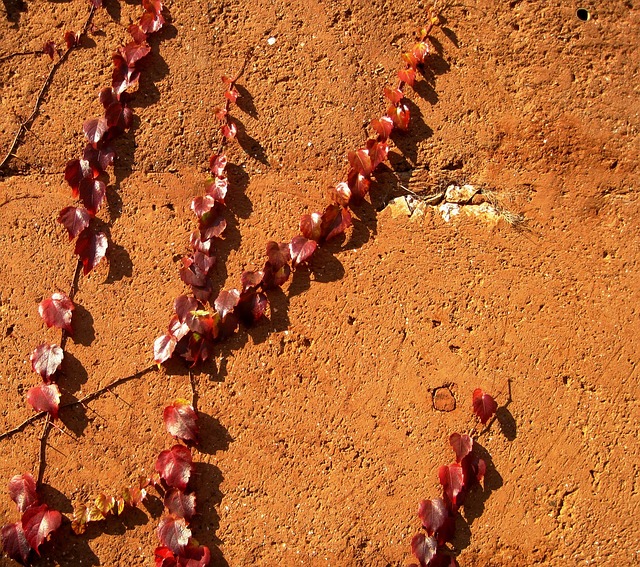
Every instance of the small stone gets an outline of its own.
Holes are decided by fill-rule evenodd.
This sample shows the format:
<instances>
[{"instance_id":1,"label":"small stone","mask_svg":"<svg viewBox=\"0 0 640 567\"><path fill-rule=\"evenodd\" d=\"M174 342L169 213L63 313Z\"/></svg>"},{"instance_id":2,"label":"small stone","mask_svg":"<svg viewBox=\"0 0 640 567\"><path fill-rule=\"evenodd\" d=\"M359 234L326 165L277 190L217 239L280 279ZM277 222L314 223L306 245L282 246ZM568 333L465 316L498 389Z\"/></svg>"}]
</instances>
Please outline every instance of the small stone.
<instances>
[{"instance_id":1,"label":"small stone","mask_svg":"<svg viewBox=\"0 0 640 567\"><path fill-rule=\"evenodd\" d=\"M446 189L445 196L445 201L449 203L464 204L468 203L478 191L475 187L468 185L459 186L451 185Z\"/></svg>"},{"instance_id":2,"label":"small stone","mask_svg":"<svg viewBox=\"0 0 640 567\"><path fill-rule=\"evenodd\" d=\"M273 46L276 42L276 38L274 37L269 37L267 41L268 45Z\"/></svg>"}]
</instances>

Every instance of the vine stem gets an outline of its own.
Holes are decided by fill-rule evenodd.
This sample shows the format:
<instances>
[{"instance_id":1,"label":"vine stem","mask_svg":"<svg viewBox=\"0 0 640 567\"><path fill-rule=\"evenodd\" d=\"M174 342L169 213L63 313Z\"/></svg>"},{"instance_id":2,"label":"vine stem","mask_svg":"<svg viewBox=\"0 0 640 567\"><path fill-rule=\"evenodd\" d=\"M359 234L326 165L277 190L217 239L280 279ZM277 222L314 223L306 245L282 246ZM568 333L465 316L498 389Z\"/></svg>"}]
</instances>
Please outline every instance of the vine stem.
<instances>
[{"instance_id":1,"label":"vine stem","mask_svg":"<svg viewBox=\"0 0 640 567\"><path fill-rule=\"evenodd\" d=\"M112 389L130 381L138 379L145 375L156 368L155 363L131 375L119 378L115 380L103 387L75 401L64 404L59 407L59 411L80 405L84 405L98 398ZM43 418L47 417L48 422L50 418L50 413L42 411L33 415L26 419L20 424L12 429L0 434L0 441L11 437L15 434L21 431L29 425ZM42 456L43 438L46 441L45 429L43 429L43 433L41 437L41 454Z\"/></svg>"},{"instance_id":2,"label":"vine stem","mask_svg":"<svg viewBox=\"0 0 640 567\"><path fill-rule=\"evenodd\" d=\"M9 150L0 164L0 175L2 175L12 157L14 157L14 153L17 149L24 134L32 124L39 113L40 107L51 84L56 71L63 65L72 51L77 48L80 38L86 35L93 18L95 11L95 7L92 3L88 17L83 27L76 44L68 48L52 66L48 74L39 91L33 110L27 119L22 122L16 133L10 146Z\"/></svg>"}]
</instances>

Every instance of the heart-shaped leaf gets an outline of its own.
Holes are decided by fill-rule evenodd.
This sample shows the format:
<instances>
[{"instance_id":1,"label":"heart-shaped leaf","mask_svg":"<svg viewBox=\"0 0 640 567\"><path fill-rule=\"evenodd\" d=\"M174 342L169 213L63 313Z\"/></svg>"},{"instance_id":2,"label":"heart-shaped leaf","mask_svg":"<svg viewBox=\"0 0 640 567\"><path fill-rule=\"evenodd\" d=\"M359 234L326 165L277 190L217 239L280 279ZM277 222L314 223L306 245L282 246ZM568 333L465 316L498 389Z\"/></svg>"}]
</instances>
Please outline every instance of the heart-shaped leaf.
<instances>
[{"instance_id":1,"label":"heart-shaped leaf","mask_svg":"<svg viewBox=\"0 0 640 567\"><path fill-rule=\"evenodd\" d=\"M18 510L22 513L38 502L38 498L36 490L36 484L32 475L28 473L16 475L9 480L9 493L12 500L16 503Z\"/></svg>"},{"instance_id":2,"label":"heart-shaped leaf","mask_svg":"<svg viewBox=\"0 0 640 567\"><path fill-rule=\"evenodd\" d=\"M164 500L164 505L170 513L179 518L183 518L189 522L195 515L196 511L196 497L194 493L187 494L175 488L169 490L166 494Z\"/></svg>"},{"instance_id":3,"label":"heart-shaped leaf","mask_svg":"<svg viewBox=\"0 0 640 567\"><path fill-rule=\"evenodd\" d=\"M177 399L172 405L165 407L163 414L163 418L166 429L173 436L185 441L198 442L198 427L196 422L198 418L193 407L188 401L181 399Z\"/></svg>"},{"instance_id":4,"label":"heart-shaped leaf","mask_svg":"<svg viewBox=\"0 0 640 567\"><path fill-rule=\"evenodd\" d=\"M48 327L54 326L64 330L72 335L73 330L71 324L72 316L72 312L75 307L72 301L63 293L53 293L51 298L43 300L39 305L39 313Z\"/></svg>"},{"instance_id":5,"label":"heart-shaped leaf","mask_svg":"<svg viewBox=\"0 0 640 567\"><path fill-rule=\"evenodd\" d=\"M70 206L61 210L57 220L67 229L69 236L69 240L72 240L87 227L89 226L91 216L86 209Z\"/></svg>"},{"instance_id":6,"label":"heart-shaped leaf","mask_svg":"<svg viewBox=\"0 0 640 567\"><path fill-rule=\"evenodd\" d=\"M170 487L177 488L183 491L185 490L189 481L193 468L191 452L188 448L182 445L174 445L170 450L166 450L161 452L156 462L155 469L166 483Z\"/></svg>"},{"instance_id":7,"label":"heart-shaped leaf","mask_svg":"<svg viewBox=\"0 0 640 567\"><path fill-rule=\"evenodd\" d=\"M157 534L162 545L168 547L175 555L180 555L188 543L191 536L191 532L184 518L180 518L170 515L162 518L157 529Z\"/></svg>"},{"instance_id":8,"label":"heart-shaped leaf","mask_svg":"<svg viewBox=\"0 0 640 567\"><path fill-rule=\"evenodd\" d=\"M480 420L482 424L486 424L493 416L497 412L498 405L492 396L483 392L483 390L478 388L479 389L474 390L472 398L473 400L473 410Z\"/></svg>"},{"instance_id":9,"label":"heart-shaped leaf","mask_svg":"<svg viewBox=\"0 0 640 567\"><path fill-rule=\"evenodd\" d=\"M62 519L60 512L51 509L45 504L36 507L32 507L25 511L21 520L22 525L27 541L32 548L38 553L38 548L49 536L53 532L58 529L61 523Z\"/></svg>"},{"instance_id":10,"label":"heart-shaped leaf","mask_svg":"<svg viewBox=\"0 0 640 567\"><path fill-rule=\"evenodd\" d=\"M30 360L32 364L32 369L42 377L44 381L48 383L59 367L64 357L64 351L57 345L43 343L36 348L31 355Z\"/></svg>"},{"instance_id":11,"label":"heart-shaped leaf","mask_svg":"<svg viewBox=\"0 0 640 567\"><path fill-rule=\"evenodd\" d=\"M60 399L60 392L56 384L44 384L30 389L27 394L27 401L37 412L44 411L50 413L53 419L57 419Z\"/></svg>"}]
</instances>

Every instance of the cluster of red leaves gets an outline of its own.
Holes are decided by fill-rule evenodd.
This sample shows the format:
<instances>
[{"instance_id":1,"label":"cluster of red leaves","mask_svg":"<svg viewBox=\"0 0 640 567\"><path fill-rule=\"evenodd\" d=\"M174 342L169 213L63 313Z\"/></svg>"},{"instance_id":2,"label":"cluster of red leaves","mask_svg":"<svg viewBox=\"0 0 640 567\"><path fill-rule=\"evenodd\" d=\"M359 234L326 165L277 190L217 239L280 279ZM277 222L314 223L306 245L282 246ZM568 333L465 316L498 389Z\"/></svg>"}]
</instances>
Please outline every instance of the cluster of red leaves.
<instances>
[{"instance_id":1,"label":"cluster of red leaves","mask_svg":"<svg viewBox=\"0 0 640 567\"><path fill-rule=\"evenodd\" d=\"M201 546L192 537L189 523L196 514L196 493L188 490L193 471L193 461L191 451L187 446L177 443L171 449L163 451L158 456L155 467L165 489L164 500L165 512L156 531L161 545L155 551L155 567L206 567L210 561L210 550L205 546ZM174 437L188 443L198 443L197 415L192 405L187 400L179 399L164 409L163 418L167 431Z\"/></svg>"},{"instance_id":2,"label":"cluster of red leaves","mask_svg":"<svg viewBox=\"0 0 640 567\"><path fill-rule=\"evenodd\" d=\"M116 496L110 496L103 493L99 494L92 503L87 504L79 503L74 508L72 524L72 528L75 533L79 535L85 532L89 522L105 520L109 514L116 516L121 515L124 511L126 506L137 508L143 502L147 496L147 488L152 485L156 484L158 480L154 474L154 477L140 477L138 483L125 488Z\"/></svg>"},{"instance_id":3,"label":"cluster of red leaves","mask_svg":"<svg viewBox=\"0 0 640 567\"><path fill-rule=\"evenodd\" d=\"M105 256L108 246L107 235L95 230L91 222L100 209L106 197L106 187L109 177L106 171L113 163L116 156L112 141L132 126L133 112L129 105L130 95L126 90L138 84L141 70L141 61L149 54L151 49L147 42L147 35L159 30L163 26L162 5L159 0L143 0L144 12L138 25L134 24L127 28L133 40L121 47L112 57L113 62L112 85L103 89L98 96L105 113L101 116L84 122L83 129L87 142L81 158L68 161L65 170L65 179L71 187L73 197L81 201L81 206L69 206L60 211L58 221L66 228L70 240L77 238L74 252L82 263L85 276L92 271ZM94 6L99 7L101 2L93 0Z\"/></svg>"},{"instance_id":4,"label":"cluster of red leaves","mask_svg":"<svg viewBox=\"0 0 640 567\"><path fill-rule=\"evenodd\" d=\"M14 476L9 483L9 491L11 499L16 503L18 510L22 515L20 521L3 526L0 531L3 551L11 558L25 565L29 563L29 557L33 549L39 556L39 546L61 525L62 517L60 512L51 509L45 504L40 504L36 489L36 482L30 473Z\"/></svg>"},{"instance_id":5,"label":"cluster of red leaves","mask_svg":"<svg viewBox=\"0 0 640 567\"><path fill-rule=\"evenodd\" d=\"M56 374L64 357L63 349L56 344L42 343L32 352L30 359L33 371L40 375L43 381L41 385L31 388L27 394L27 401L37 412L44 411L49 412L53 419L57 419L60 399L60 391L56 383ZM61 329L63 333L72 334L73 329L71 325L72 313L75 307L72 301L64 293L54 293L51 298L45 299L39 304L39 313L48 327L55 327Z\"/></svg>"},{"instance_id":6,"label":"cluster of red leaves","mask_svg":"<svg viewBox=\"0 0 640 567\"><path fill-rule=\"evenodd\" d=\"M418 514L425 532L420 532L413 537L411 544L413 554L420 561L420 567L456 567L458 563L445 547L454 538L456 516L470 490L479 485L482 481L486 472L486 463L474 453L474 443L470 435L454 433L449 437L449 442L454 451L456 458L454 463L439 467L438 477L443 490L443 497L429 500L423 500L419 503ZM493 398L477 388L473 393L473 412L484 425L497 411L497 404Z\"/></svg>"}]
</instances>

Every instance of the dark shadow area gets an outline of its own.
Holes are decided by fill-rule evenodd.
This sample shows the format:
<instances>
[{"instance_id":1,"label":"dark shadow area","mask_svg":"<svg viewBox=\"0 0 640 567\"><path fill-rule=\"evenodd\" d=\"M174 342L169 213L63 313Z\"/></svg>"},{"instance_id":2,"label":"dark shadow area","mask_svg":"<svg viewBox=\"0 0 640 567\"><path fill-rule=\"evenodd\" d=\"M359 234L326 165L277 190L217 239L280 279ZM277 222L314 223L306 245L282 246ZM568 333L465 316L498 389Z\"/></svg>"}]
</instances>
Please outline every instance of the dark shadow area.
<instances>
[{"instance_id":1,"label":"dark shadow area","mask_svg":"<svg viewBox=\"0 0 640 567\"><path fill-rule=\"evenodd\" d=\"M121 23L121 8L119 0L103 0L103 6L105 10L112 19L117 23Z\"/></svg>"},{"instance_id":2,"label":"dark shadow area","mask_svg":"<svg viewBox=\"0 0 640 567\"><path fill-rule=\"evenodd\" d=\"M68 430L69 430L78 437L82 435L89 424L90 419L87 416L88 407L78 404L71 409L61 411L59 415L60 420ZM78 398L72 395L61 387L61 405L72 403L77 401ZM68 441L71 443L70 438L64 441ZM62 435L56 429L55 432Z\"/></svg>"},{"instance_id":3,"label":"dark shadow area","mask_svg":"<svg viewBox=\"0 0 640 567\"><path fill-rule=\"evenodd\" d=\"M411 118L410 125L411 136L395 129L390 137L406 161L410 163L412 169L415 168L418 155L418 147L416 140L424 141L428 139L433 135L433 131L424 121L422 113L419 107L406 97L403 101L409 109Z\"/></svg>"},{"instance_id":4,"label":"dark shadow area","mask_svg":"<svg viewBox=\"0 0 640 567\"><path fill-rule=\"evenodd\" d=\"M196 447L197 450L206 454L212 455L220 451L226 451L233 439L225 427L220 422L217 418L213 417L206 413L198 412L198 422L200 442Z\"/></svg>"},{"instance_id":5,"label":"dark shadow area","mask_svg":"<svg viewBox=\"0 0 640 567\"><path fill-rule=\"evenodd\" d=\"M193 520L190 526L194 537L200 544L209 547L211 554L211 567L229 567L219 547L222 542L216 535L219 528L220 520L217 510L222 501L223 493L219 490L224 477L219 468L213 465L202 462L194 462L195 469L192 484L194 485L197 496L198 514Z\"/></svg>"},{"instance_id":6,"label":"dark shadow area","mask_svg":"<svg viewBox=\"0 0 640 567\"><path fill-rule=\"evenodd\" d=\"M130 506L126 506L122 514L117 516L110 514L105 520L86 523L87 527L86 532L80 537L91 540L103 534L114 535L123 535L127 531L146 524L151 520L145 512L138 508Z\"/></svg>"},{"instance_id":7,"label":"dark shadow area","mask_svg":"<svg viewBox=\"0 0 640 567\"><path fill-rule=\"evenodd\" d=\"M513 416L506 406L503 406L498 408L496 413L496 417L500 425L502 432L509 441L513 441L516 437L517 433L517 425L515 420Z\"/></svg>"},{"instance_id":8,"label":"dark shadow area","mask_svg":"<svg viewBox=\"0 0 640 567\"><path fill-rule=\"evenodd\" d=\"M237 140L242 149L251 157L265 165L270 165L265 150L259 141L249 135L243 123L239 119L234 116L233 120L238 126Z\"/></svg>"},{"instance_id":9,"label":"dark shadow area","mask_svg":"<svg viewBox=\"0 0 640 567\"><path fill-rule=\"evenodd\" d=\"M164 504L161 498L153 494L147 494L147 497L143 500L142 505L147 511L152 518L157 520L161 517L164 510Z\"/></svg>"},{"instance_id":10,"label":"dark shadow area","mask_svg":"<svg viewBox=\"0 0 640 567\"><path fill-rule=\"evenodd\" d=\"M75 344L79 344L85 346L90 346L95 339L94 322L92 315L80 304L76 303L73 313L73 325L74 333L71 338ZM65 353L65 361L68 354Z\"/></svg>"},{"instance_id":11,"label":"dark shadow area","mask_svg":"<svg viewBox=\"0 0 640 567\"><path fill-rule=\"evenodd\" d=\"M49 484L43 483L38 489L38 493L42 502L47 504L51 508L65 514L73 514L73 507L71 502L67 496Z\"/></svg>"},{"instance_id":12,"label":"dark shadow area","mask_svg":"<svg viewBox=\"0 0 640 567\"><path fill-rule=\"evenodd\" d=\"M65 352L60 371L61 376L61 380L59 381L60 387L70 394L74 393L80 390L82 385L86 383L88 379L88 374L80 361L71 353Z\"/></svg>"},{"instance_id":13,"label":"dark shadow area","mask_svg":"<svg viewBox=\"0 0 640 567\"><path fill-rule=\"evenodd\" d=\"M236 84L236 89L240 95L236 101L236 104L239 109L253 118L257 119L259 115L254 103L254 99L252 95L245 87L240 84Z\"/></svg>"},{"instance_id":14,"label":"dark shadow area","mask_svg":"<svg viewBox=\"0 0 640 567\"><path fill-rule=\"evenodd\" d=\"M3 0L3 2L7 20L12 23L16 24L16 29L19 22L21 14L27 11L27 3L22 0Z\"/></svg>"},{"instance_id":15,"label":"dark shadow area","mask_svg":"<svg viewBox=\"0 0 640 567\"><path fill-rule=\"evenodd\" d=\"M109 284L121 280L125 277L132 277L133 271L133 264L130 256L127 250L120 245L110 241L108 250L109 270L105 283Z\"/></svg>"},{"instance_id":16,"label":"dark shadow area","mask_svg":"<svg viewBox=\"0 0 640 567\"><path fill-rule=\"evenodd\" d=\"M92 550L87 539L83 536L78 536L73 533L70 522L64 520L61 528L55 531L52 536L50 541L43 543L40 548L41 558L32 552L31 557L32 561L30 565L38 567L50 567L52 564L60 567L70 567L87 566L91 567L103 565L98 557Z\"/></svg>"},{"instance_id":17,"label":"dark shadow area","mask_svg":"<svg viewBox=\"0 0 640 567\"><path fill-rule=\"evenodd\" d=\"M473 448L473 453L479 458L484 460L486 465L486 473L483 482L483 486L478 485L471 489L464 501L463 508L463 517L460 513L456 519L456 534L453 543L456 551L461 551L467 548L471 542L471 529L473 522L483 514L486 502L494 491L497 490L503 486L503 479L496 469L491 457L487 450L474 439Z\"/></svg>"}]
</instances>

